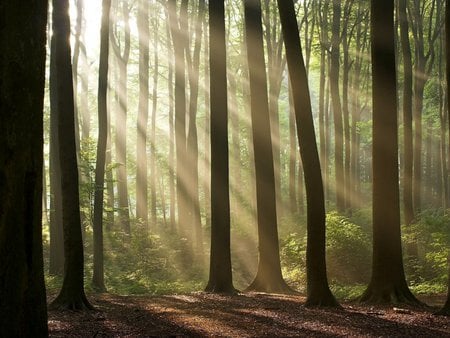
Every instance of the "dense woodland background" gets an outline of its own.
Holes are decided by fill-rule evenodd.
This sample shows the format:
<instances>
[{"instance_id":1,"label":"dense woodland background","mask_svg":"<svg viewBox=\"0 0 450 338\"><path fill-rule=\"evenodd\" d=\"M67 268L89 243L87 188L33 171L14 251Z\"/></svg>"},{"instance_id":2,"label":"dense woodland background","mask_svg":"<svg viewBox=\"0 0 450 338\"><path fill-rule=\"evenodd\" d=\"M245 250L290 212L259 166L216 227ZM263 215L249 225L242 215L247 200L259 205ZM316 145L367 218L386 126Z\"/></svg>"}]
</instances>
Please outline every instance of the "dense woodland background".
<instances>
[{"instance_id":1,"label":"dense woodland background","mask_svg":"<svg viewBox=\"0 0 450 338\"><path fill-rule=\"evenodd\" d=\"M307 305L338 306L338 301L359 297L368 302L420 304L414 295L446 293L448 284L450 231L450 156L448 100L448 37L445 33L448 0L386 1L382 4L354 0L248 1L148 1L144 0L54 1L48 7L47 29L40 23L46 39L45 96L43 105L42 212L42 240L46 288L50 294L59 294L50 306L54 308L91 309L83 290L121 294L167 294L204 290L229 294L245 290L280 293L307 293ZM7 253L7 237L0 233L2 253ZM24 145L38 146L35 139L23 139ZM14 173L0 175L2 184ZM41 0L43 18L47 8Z\"/></svg>"}]
</instances>

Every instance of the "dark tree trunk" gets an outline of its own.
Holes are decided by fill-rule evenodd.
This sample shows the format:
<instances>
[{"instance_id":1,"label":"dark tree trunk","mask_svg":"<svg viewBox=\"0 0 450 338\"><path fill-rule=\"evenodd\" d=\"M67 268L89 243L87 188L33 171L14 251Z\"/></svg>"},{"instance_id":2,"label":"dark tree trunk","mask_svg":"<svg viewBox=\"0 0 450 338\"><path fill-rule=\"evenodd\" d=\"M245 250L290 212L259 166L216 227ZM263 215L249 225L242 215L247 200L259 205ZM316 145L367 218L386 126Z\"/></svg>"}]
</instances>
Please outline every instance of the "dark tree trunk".
<instances>
[{"instance_id":1,"label":"dark tree trunk","mask_svg":"<svg viewBox=\"0 0 450 338\"><path fill-rule=\"evenodd\" d=\"M64 255L65 259L63 284L59 294L49 307L74 310L85 309L92 309L84 293L84 262L79 201L78 169L76 151L76 140L74 92L71 61L70 40L70 20L68 12L69 6L69 1L53 0L53 24L52 47L55 76L56 86L53 87L56 102L55 112L58 116L59 165L61 170L62 209L62 214L64 241Z\"/></svg>"},{"instance_id":2,"label":"dark tree trunk","mask_svg":"<svg viewBox=\"0 0 450 338\"><path fill-rule=\"evenodd\" d=\"M51 40L51 46L50 69L50 107L51 111L50 120L50 205L50 242L49 265L49 273L52 275L58 275L62 276L64 272L64 251L63 232L62 209L61 174L59 155L58 128L58 121L57 100L56 57L54 40Z\"/></svg>"},{"instance_id":3,"label":"dark tree trunk","mask_svg":"<svg viewBox=\"0 0 450 338\"><path fill-rule=\"evenodd\" d=\"M287 58L288 67L292 86L296 119L297 133L304 170L307 201L307 250L306 254L307 266L307 298L306 305L313 306L337 306L338 304L331 292L328 285L326 270L325 251L325 208L323 188L318 151L317 150L307 76L302 54L298 29L293 1L278 0L278 4L282 26Z\"/></svg>"},{"instance_id":4,"label":"dark tree trunk","mask_svg":"<svg viewBox=\"0 0 450 338\"><path fill-rule=\"evenodd\" d=\"M206 287L206 292L225 293L236 293L232 281L232 274L230 244L230 211L229 178L228 140L227 121L228 115L227 100L226 57L224 1L209 1L209 26L210 76L211 144L211 248L209 281Z\"/></svg>"},{"instance_id":5,"label":"dark tree trunk","mask_svg":"<svg viewBox=\"0 0 450 338\"><path fill-rule=\"evenodd\" d=\"M394 0L386 1L371 0L371 39L373 96L373 251L372 274L370 284L362 296L361 301L371 303L419 303L406 285L402 257L400 225L400 210L398 172L397 98L396 85L395 53L394 36Z\"/></svg>"},{"instance_id":6,"label":"dark tree trunk","mask_svg":"<svg viewBox=\"0 0 450 338\"><path fill-rule=\"evenodd\" d=\"M98 95L98 115L99 123L96 166L95 171L94 219L93 224L94 250L94 256L93 277L92 282L94 289L100 292L107 290L104 283L103 234L103 220L104 188L105 162L107 135L107 95L108 73L109 37L109 24L110 18L111 0L103 0L102 5L102 15L99 70Z\"/></svg>"},{"instance_id":7,"label":"dark tree trunk","mask_svg":"<svg viewBox=\"0 0 450 338\"><path fill-rule=\"evenodd\" d=\"M43 128L43 104L45 81L45 48L48 1L7 1L0 2L0 37L2 52L0 56L0 142L1 146L0 157L0 283L0 337L40 337L47 336L47 317L42 254L42 228L41 224L42 208Z\"/></svg>"},{"instance_id":8,"label":"dark tree trunk","mask_svg":"<svg viewBox=\"0 0 450 338\"><path fill-rule=\"evenodd\" d=\"M146 226L148 226L148 194L147 165L147 152L146 148L147 138L147 131L149 108L148 102L149 98L149 38L150 34L149 29L149 4L147 0L139 0L138 14L137 18L139 41L139 105L137 123L137 152L136 165L137 169L136 180L136 217Z\"/></svg>"},{"instance_id":9,"label":"dark tree trunk","mask_svg":"<svg viewBox=\"0 0 450 338\"><path fill-rule=\"evenodd\" d=\"M289 200L290 210L293 215L298 212L297 198L296 193L296 173L297 151L296 133L295 116L295 111L293 94L292 90L292 86L289 79Z\"/></svg>"},{"instance_id":10,"label":"dark tree trunk","mask_svg":"<svg viewBox=\"0 0 450 338\"><path fill-rule=\"evenodd\" d=\"M247 290L280 293L292 292L282 277L279 251L274 170L273 149L271 140L269 108L263 44L263 35L261 19L261 5L260 0L244 0L245 28L250 86L251 112L255 166L258 229L259 261L256 277Z\"/></svg>"},{"instance_id":11,"label":"dark tree trunk","mask_svg":"<svg viewBox=\"0 0 450 338\"><path fill-rule=\"evenodd\" d=\"M402 49L404 77L403 90L403 116L404 146L403 182L403 197L404 219L404 223L406 226L410 226L414 218L413 199L412 191L413 183L413 143L412 124L413 118L412 111L412 58L409 37L409 32L406 0L399 0L399 10L400 32L401 45ZM406 252L411 253L412 247Z\"/></svg>"},{"instance_id":12,"label":"dark tree trunk","mask_svg":"<svg viewBox=\"0 0 450 338\"><path fill-rule=\"evenodd\" d=\"M446 71L447 93L447 97L450 98L450 39L450 0L445 0L445 39ZM448 272L448 288L447 299L442 309L437 313L444 315L450 315L450 269L449 267ZM450 267L450 260L449 258L447 261L448 266ZM447 110L448 108L448 102L447 104Z\"/></svg>"}]
</instances>

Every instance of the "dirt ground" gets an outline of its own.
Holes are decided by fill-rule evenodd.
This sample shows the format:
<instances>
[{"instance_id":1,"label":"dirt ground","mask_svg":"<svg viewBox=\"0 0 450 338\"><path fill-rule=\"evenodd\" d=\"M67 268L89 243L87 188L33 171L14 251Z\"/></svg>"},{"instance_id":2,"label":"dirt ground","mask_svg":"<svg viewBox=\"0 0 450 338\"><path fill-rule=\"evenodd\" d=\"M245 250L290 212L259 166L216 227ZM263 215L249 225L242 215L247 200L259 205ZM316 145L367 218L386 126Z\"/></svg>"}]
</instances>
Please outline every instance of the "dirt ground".
<instances>
[{"instance_id":1,"label":"dirt ground","mask_svg":"<svg viewBox=\"0 0 450 338\"><path fill-rule=\"evenodd\" d=\"M226 337L303 337L360 336L375 337L450 337L450 317L433 316L433 309L416 309L404 307L373 307L361 305L357 303L344 303L342 309L313 309L304 307L305 298L301 296L290 296L266 294L248 293L231 296L225 296L202 293L195 293L186 295L154 296L120 296L108 294L89 295L90 302L96 307L97 311L78 312L70 311L49 311L49 328L51 337L192 337L203 336ZM429 304L438 304L443 302L444 296L426 299Z\"/></svg>"}]
</instances>

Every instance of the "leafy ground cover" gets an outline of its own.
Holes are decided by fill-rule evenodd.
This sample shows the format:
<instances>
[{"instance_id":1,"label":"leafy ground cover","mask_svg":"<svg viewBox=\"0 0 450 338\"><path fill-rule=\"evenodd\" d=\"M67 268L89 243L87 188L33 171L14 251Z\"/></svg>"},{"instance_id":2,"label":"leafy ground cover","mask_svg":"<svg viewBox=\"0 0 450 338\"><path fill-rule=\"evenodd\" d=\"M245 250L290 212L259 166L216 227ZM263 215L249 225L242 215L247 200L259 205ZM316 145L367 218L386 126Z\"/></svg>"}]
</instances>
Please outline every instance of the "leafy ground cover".
<instances>
[{"instance_id":1,"label":"leafy ground cover","mask_svg":"<svg viewBox=\"0 0 450 338\"><path fill-rule=\"evenodd\" d=\"M203 293L191 293L182 295L152 296L121 296L110 294L90 295L90 300L97 310L88 312L56 311L49 311L49 323L50 337L136 337L163 336L188 337L195 336L244 337L305 336L309 337L354 336L385 337L390 336L417 337L450 337L450 318L432 315L437 305L444 303L444 294L422 299L434 307L423 309L387 306L383 307L373 307L351 302L344 303L342 309L313 309L304 307L305 297L297 295L292 296L252 293L239 294L233 297Z\"/></svg>"}]
</instances>

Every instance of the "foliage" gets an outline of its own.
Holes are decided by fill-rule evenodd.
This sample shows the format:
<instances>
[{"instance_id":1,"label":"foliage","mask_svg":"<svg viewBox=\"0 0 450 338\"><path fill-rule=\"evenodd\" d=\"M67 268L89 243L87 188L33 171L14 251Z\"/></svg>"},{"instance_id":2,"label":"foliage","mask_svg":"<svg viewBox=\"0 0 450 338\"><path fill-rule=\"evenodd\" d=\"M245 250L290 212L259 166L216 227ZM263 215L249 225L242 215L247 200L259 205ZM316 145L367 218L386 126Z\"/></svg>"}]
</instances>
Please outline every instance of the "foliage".
<instances>
[{"instance_id":1,"label":"foliage","mask_svg":"<svg viewBox=\"0 0 450 338\"><path fill-rule=\"evenodd\" d=\"M369 236L364 232L362 227L354 223L349 219L334 212L327 214L327 269L330 280L335 283L349 285L359 284L367 282L370 274L371 258L371 245ZM289 282L299 289L303 289L306 283L306 234L302 235L294 232L287 235L281 242L281 256L284 269L283 274L287 280Z\"/></svg>"},{"instance_id":2,"label":"foliage","mask_svg":"<svg viewBox=\"0 0 450 338\"><path fill-rule=\"evenodd\" d=\"M355 283L364 283L368 281L370 273L371 259L371 243L367 234L363 232L362 228L345 217L337 214L335 211L327 215L327 260L328 274L331 280L337 282L350 284Z\"/></svg>"},{"instance_id":3,"label":"foliage","mask_svg":"<svg viewBox=\"0 0 450 338\"><path fill-rule=\"evenodd\" d=\"M422 212L418 217L415 223L409 228L404 228L403 237L405 244L417 243L419 255L416 260L407 260L406 270L415 273L410 277L414 282L413 287L417 289L421 292L427 292L433 290L444 290L447 282L448 266L448 258L450 254L450 210L440 209L430 209Z\"/></svg>"}]
</instances>

